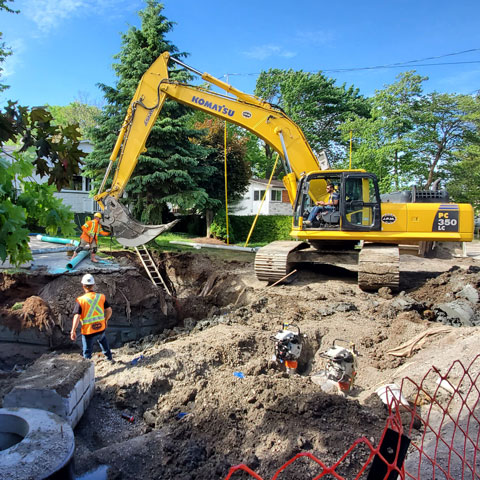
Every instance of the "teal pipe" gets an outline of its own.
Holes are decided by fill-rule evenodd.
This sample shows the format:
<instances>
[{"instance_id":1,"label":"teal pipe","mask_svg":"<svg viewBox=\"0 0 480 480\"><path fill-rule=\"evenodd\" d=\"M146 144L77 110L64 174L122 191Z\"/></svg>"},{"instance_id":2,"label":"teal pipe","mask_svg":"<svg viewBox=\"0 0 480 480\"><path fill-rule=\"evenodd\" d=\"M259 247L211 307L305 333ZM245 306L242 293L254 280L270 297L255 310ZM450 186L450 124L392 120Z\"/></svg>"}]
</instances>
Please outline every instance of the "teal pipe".
<instances>
[{"instance_id":1,"label":"teal pipe","mask_svg":"<svg viewBox=\"0 0 480 480\"><path fill-rule=\"evenodd\" d=\"M82 261L90 254L90 250L83 250L78 253L76 257L72 259L69 263L67 263L66 267L68 270L72 270Z\"/></svg>"},{"instance_id":2,"label":"teal pipe","mask_svg":"<svg viewBox=\"0 0 480 480\"><path fill-rule=\"evenodd\" d=\"M37 239L42 241L55 243L66 244L72 244L76 246L80 245L79 244L79 241L75 240L60 238L56 237L52 237L41 235L37 235Z\"/></svg>"}]
</instances>

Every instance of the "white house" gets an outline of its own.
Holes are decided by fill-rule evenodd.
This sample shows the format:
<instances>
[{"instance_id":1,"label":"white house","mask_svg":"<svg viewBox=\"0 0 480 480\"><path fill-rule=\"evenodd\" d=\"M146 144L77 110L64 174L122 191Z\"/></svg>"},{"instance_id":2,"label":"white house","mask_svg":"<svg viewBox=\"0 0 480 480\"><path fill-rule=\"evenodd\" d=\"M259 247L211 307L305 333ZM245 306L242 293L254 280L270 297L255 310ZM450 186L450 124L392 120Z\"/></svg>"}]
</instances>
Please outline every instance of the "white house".
<instances>
[{"instance_id":1,"label":"white house","mask_svg":"<svg viewBox=\"0 0 480 480\"><path fill-rule=\"evenodd\" d=\"M59 192L54 193L55 196L62 199L64 204L71 207L71 209L74 213L89 214L100 210L100 208L90 195L91 187L91 180L80 175L75 175L67 188L64 188ZM87 140L81 140L78 148L87 154L93 151L93 145ZM12 159L9 155L17 146L3 145L2 148L6 153L5 158L12 162ZM37 183L43 183L47 181L47 177L40 177L37 173L28 178Z\"/></svg>"},{"instance_id":2,"label":"white house","mask_svg":"<svg viewBox=\"0 0 480 480\"><path fill-rule=\"evenodd\" d=\"M62 199L64 204L70 206L74 213L92 213L100 210L100 208L90 195L91 189L91 179L85 177L80 175L74 175L68 187L64 188L59 192L54 195ZM87 140L80 141L79 149L88 154L93 151L93 145Z\"/></svg>"},{"instance_id":3,"label":"white house","mask_svg":"<svg viewBox=\"0 0 480 480\"><path fill-rule=\"evenodd\" d=\"M289 200L287 192L282 182L278 180L272 180L266 196L260 211L260 215L292 215L292 207ZM265 179L251 179L248 190L244 195L242 199L233 206L231 212L234 215L246 216L247 215L257 215L265 192L269 181Z\"/></svg>"}]
</instances>

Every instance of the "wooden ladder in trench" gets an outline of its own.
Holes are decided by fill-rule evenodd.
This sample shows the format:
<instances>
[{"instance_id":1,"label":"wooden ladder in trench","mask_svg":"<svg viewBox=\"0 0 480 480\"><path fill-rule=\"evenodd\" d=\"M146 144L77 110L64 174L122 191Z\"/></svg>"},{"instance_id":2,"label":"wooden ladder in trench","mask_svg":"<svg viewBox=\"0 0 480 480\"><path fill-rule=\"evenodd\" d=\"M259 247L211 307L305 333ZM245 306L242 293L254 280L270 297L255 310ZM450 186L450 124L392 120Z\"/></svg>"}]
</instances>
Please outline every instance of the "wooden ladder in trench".
<instances>
[{"instance_id":1,"label":"wooden ladder in trench","mask_svg":"<svg viewBox=\"0 0 480 480\"><path fill-rule=\"evenodd\" d=\"M171 296L173 296L165 281L164 280L150 254L150 253L145 245L142 245L138 247L134 247L138 256L146 271L153 284L159 288L164 288L167 293Z\"/></svg>"}]
</instances>

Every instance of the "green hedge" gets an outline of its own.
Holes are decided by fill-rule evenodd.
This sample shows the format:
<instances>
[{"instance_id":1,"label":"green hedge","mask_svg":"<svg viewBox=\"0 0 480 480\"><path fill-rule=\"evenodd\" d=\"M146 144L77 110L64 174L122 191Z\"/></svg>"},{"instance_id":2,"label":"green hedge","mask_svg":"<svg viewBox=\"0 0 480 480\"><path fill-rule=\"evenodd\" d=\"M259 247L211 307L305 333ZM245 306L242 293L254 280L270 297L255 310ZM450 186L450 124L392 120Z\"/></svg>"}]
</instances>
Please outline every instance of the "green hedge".
<instances>
[{"instance_id":1,"label":"green hedge","mask_svg":"<svg viewBox=\"0 0 480 480\"><path fill-rule=\"evenodd\" d=\"M249 243L269 243L276 240L292 239L289 235L292 224L292 216L274 215L268 216L260 215L257 221ZM249 216L229 216L229 243L241 243L245 242L248 236L251 227L256 216L253 215ZM226 241L226 226L225 213L221 212L216 215L211 226L211 234L218 238Z\"/></svg>"}]
</instances>

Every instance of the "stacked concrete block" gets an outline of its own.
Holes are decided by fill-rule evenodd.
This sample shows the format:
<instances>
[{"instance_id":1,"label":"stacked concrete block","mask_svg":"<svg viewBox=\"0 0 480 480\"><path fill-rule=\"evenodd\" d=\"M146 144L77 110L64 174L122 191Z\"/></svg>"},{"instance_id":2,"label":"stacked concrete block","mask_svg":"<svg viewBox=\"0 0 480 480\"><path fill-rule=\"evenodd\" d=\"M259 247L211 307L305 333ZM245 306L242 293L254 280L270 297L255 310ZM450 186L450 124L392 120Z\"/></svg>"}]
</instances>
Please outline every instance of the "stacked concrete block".
<instances>
[{"instance_id":1,"label":"stacked concrete block","mask_svg":"<svg viewBox=\"0 0 480 480\"><path fill-rule=\"evenodd\" d=\"M64 419L74 428L78 423L89 404L94 392L94 366L92 362L77 355L68 355L48 354L41 357L15 380L12 389L4 398L3 404L4 408L19 407L34 408L49 411Z\"/></svg>"}]
</instances>

